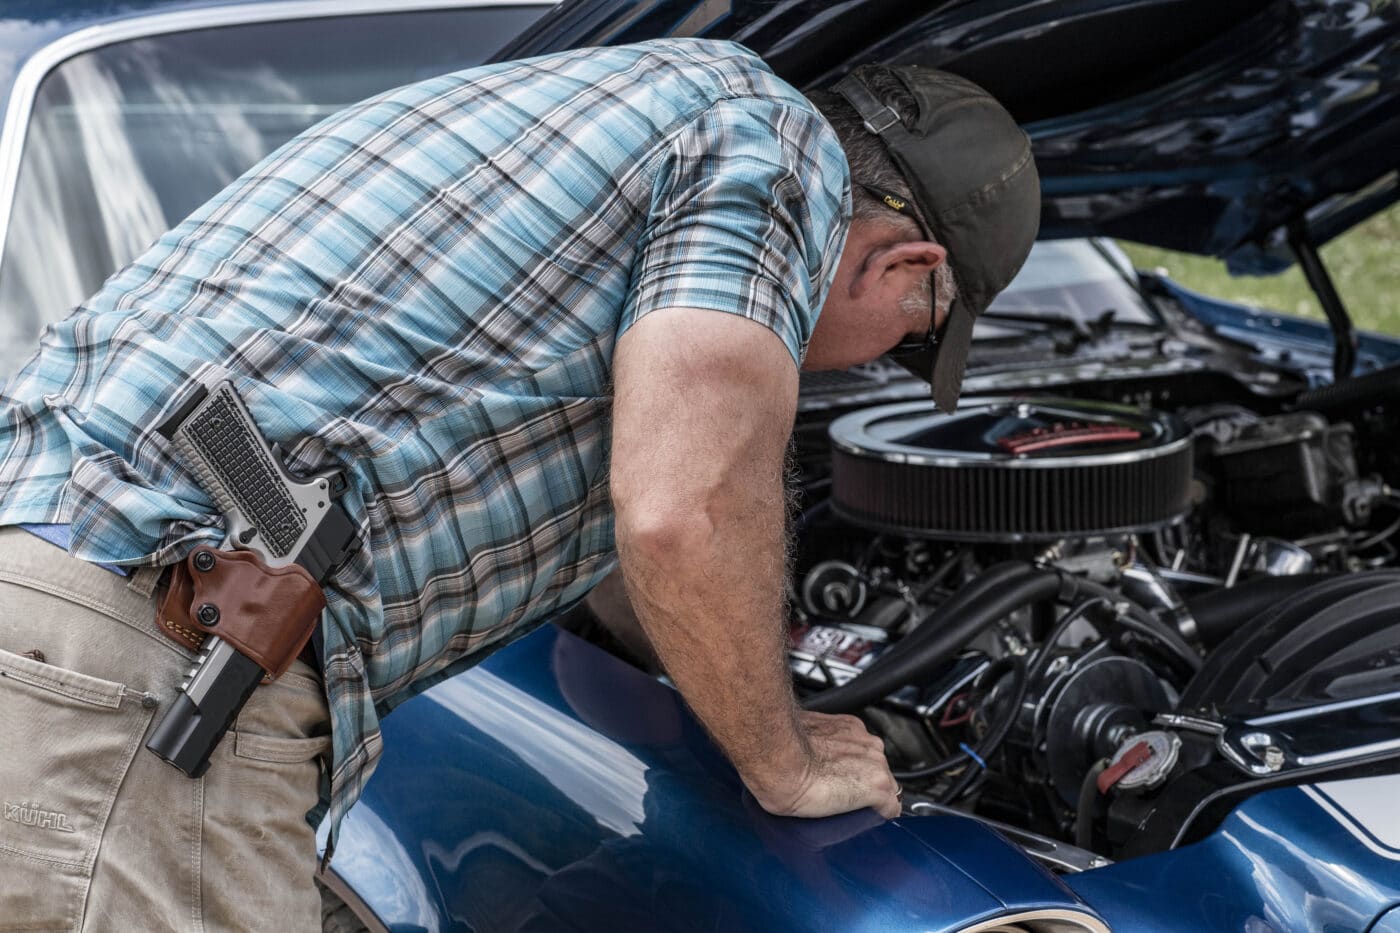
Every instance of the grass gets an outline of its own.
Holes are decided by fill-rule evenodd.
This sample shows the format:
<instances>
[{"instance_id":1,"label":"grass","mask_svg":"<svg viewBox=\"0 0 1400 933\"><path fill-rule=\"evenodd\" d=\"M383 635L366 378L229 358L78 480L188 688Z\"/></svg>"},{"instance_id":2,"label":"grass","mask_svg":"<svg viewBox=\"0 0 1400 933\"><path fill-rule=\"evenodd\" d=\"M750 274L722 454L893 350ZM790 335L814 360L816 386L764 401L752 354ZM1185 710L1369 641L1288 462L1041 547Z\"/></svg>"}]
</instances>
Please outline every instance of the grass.
<instances>
[{"instance_id":1,"label":"grass","mask_svg":"<svg viewBox=\"0 0 1400 933\"><path fill-rule=\"evenodd\" d=\"M1396 204L1322 247L1321 256L1357 328L1400 335L1400 204ZM1147 269L1164 268L1178 283L1203 293L1290 314L1321 320L1325 319L1300 270L1295 265L1280 275L1265 277L1232 277L1222 261L1164 250L1135 243L1119 241L1137 267Z\"/></svg>"}]
</instances>

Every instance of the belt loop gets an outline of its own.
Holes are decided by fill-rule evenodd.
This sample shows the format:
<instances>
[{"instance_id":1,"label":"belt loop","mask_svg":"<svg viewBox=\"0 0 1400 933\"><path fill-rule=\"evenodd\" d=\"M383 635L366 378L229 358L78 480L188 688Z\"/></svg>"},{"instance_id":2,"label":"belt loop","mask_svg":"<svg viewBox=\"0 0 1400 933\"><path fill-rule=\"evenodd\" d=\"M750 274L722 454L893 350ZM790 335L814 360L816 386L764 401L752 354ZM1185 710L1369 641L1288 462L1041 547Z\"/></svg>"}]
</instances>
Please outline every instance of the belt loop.
<instances>
[{"instance_id":1,"label":"belt loop","mask_svg":"<svg viewBox=\"0 0 1400 933\"><path fill-rule=\"evenodd\" d=\"M140 567L133 572L127 585L127 589L145 598L151 597L163 572L165 571L166 567Z\"/></svg>"}]
</instances>

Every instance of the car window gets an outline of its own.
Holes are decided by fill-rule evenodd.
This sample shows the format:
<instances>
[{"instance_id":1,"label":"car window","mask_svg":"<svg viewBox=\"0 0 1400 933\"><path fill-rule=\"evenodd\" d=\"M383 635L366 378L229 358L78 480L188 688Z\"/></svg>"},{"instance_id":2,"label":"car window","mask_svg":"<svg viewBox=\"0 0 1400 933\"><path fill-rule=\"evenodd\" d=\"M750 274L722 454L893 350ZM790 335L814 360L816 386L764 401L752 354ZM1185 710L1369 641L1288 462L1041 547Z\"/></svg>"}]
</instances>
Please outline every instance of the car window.
<instances>
[{"instance_id":1,"label":"car window","mask_svg":"<svg viewBox=\"0 0 1400 933\"><path fill-rule=\"evenodd\" d=\"M988 308L989 313L1071 318L1088 323L1099 320L1105 312L1112 311L1115 323L1155 325L1159 321L1136 289L1130 264L1111 242L1086 239L1036 241L1020 272Z\"/></svg>"},{"instance_id":2,"label":"car window","mask_svg":"<svg viewBox=\"0 0 1400 933\"><path fill-rule=\"evenodd\" d=\"M73 57L49 73L39 87L25 141L0 277L0 379L14 372L32 352L39 330L96 291L106 277L133 259L165 231L291 136L344 106L396 86L481 63L550 7L533 4L311 19L214 28L116 43Z\"/></svg>"}]
</instances>

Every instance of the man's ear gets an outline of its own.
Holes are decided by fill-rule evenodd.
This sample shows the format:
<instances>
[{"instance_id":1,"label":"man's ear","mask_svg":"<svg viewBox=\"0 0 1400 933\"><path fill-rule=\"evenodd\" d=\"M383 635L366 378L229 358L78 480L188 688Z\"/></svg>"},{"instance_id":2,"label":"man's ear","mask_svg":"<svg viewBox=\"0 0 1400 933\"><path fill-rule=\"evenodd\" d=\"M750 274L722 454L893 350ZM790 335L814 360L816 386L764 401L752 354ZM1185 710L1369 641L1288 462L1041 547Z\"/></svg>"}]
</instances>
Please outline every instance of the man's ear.
<instances>
[{"instance_id":1,"label":"man's ear","mask_svg":"<svg viewBox=\"0 0 1400 933\"><path fill-rule=\"evenodd\" d=\"M947 253L944 247L934 242L921 240L902 242L873 248L868 254L852 285L852 297L859 297L892 288L896 294L904 294L917 281L925 278L946 261Z\"/></svg>"}]
</instances>

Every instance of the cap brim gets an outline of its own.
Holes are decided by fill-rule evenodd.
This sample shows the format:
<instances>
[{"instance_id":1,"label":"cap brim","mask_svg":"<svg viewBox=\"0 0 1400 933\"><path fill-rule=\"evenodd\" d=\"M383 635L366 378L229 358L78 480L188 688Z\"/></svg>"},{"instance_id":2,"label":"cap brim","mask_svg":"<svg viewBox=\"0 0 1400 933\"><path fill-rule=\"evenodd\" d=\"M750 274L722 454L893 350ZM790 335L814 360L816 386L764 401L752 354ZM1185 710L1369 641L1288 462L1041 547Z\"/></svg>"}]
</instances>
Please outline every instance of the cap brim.
<instances>
[{"instance_id":1,"label":"cap brim","mask_svg":"<svg viewBox=\"0 0 1400 933\"><path fill-rule=\"evenodd\" d=\"M946 413L954 413L960 396L967 361L973 338L976 317L976 313L960 299L954 299L943 332L933 353L931 387L932 395L939 410Z\"/></svg>"},{"instance_id":2,"label":"cap brim","mask_svg":"<svg viewBox=\"0 0 1400 933\"><path fill-rule=\"evenodd\" d=\"M956 409L972 340L976 314L958 297L953 303L937 344L932 350L900 355L892 358L906 369L930 383L932 396L939 411L952 414Z\"/></svg>"}]
</instances>

